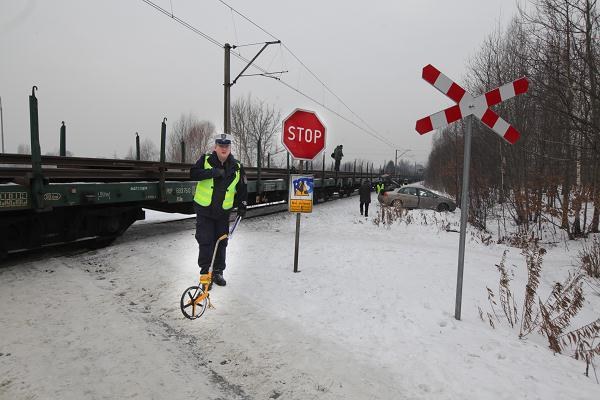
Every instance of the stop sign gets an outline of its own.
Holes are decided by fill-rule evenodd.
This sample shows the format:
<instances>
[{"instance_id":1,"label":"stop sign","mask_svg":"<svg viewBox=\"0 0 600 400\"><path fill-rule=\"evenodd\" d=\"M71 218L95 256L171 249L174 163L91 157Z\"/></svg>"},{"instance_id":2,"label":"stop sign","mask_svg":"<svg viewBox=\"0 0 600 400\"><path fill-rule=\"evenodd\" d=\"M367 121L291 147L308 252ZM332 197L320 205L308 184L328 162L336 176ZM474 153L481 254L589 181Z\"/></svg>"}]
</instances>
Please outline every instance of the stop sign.
<instances>
[{"instance_id":1,"label":"stop sign","mask_svg":"<svg viewBox=\"0 0 600 400\"><path fill-rule=\"evenodd\" d=\"M296 109L283 121L282 143L295 159L312 161L325 147L326 128L317 116L315 112L300 109Z\"/></svg>"}]
</instances>

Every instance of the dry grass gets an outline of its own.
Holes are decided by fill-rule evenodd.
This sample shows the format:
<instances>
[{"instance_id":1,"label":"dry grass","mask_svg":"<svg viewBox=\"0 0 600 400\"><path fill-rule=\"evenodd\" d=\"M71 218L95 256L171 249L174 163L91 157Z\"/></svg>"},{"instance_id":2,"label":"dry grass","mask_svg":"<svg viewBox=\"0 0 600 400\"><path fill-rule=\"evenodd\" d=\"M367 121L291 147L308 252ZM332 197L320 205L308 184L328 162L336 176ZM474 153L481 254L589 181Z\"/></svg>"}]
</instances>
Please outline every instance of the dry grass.
<instances>
[{"instance_id":1,"label":"dry grass","mask_svg":"<svg viewBox=\"0 0 600 400\"><path fill-rule=\"evenodd\" d=\"M589 367L593 365L593 357L600 354L600 318L581 327L572 330L571 321L583 309L584 302L583 285L585 278L584 268L579 268L577 272L569 275L565 281L555 283L546 301L542 301L538 296L539 280L542 269L543 257L546 252L544 248L539 247L536 240L519 239L522 244L528 243L522 251L526 260L528 275L522 309L522 315L519 333L519 338L523 339L534 332L538 332L548 340L549 348L556 353L563 353L568 350L573 351L572 356L577 359L583 359L586 363L586 377L589 372ZM500 274L499 285L499 300L502 313L496 313L497 304L493 290L487 288L488 300L492 313L487 312L487 318L490 325L494 327L494 321L506 320L511 327L516 327L519 319L515 300L510 287L510 278L505 266L507 252L505 251L500 262L496 266ZM480 318L485 321L483 311L479 309Z\"/></svg>"},{"instance_id":2,"label":"dry grass","mask_svg":"<svg viewBox=\"0 0 600 400\"><path fill-rule=\"evenodd\" d=\"M588 245L589 244L584 243L582 249L578 254L578 258L582 267L589 276L593 278L600 278L600 240L598 237L594 237L592 243Z\"/></svg>"}]
</instances>

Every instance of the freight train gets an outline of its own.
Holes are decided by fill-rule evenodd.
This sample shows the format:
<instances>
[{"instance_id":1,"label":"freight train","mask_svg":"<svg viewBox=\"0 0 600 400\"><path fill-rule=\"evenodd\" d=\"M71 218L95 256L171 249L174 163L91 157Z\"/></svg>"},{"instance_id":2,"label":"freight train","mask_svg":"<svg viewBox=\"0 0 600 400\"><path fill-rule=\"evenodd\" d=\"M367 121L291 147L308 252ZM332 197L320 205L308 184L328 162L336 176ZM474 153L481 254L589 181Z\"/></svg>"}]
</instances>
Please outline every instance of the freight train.
<instances>
[{"instance_id":1,"label":"freight train","mask_svg":"<svg viewBox=\"0 0 600 400\"><path fill-rule=\"evenodd\" d=\"M41 156L37 111L37 100L34 89L30 98L31 144L31 155L9 154L0 154L0 259L10 253L60 243L65 243L86 239L86 243L93 247L105 246L124 232L136 221L144 218L144 208L166 212L192 214L196 182L190 180L189 173L192 164L165 162L166 124L162 121L160 161L145 161L55 156ZM246 168L248 177L249 215L261 205L286 202L288 196L289 168ZM303 173L314 175L314 190L313 201L317 203L338 196L348 196L358 188L363 179L374 179L373 171L357 171L356 167L351 171L326 171L324 159L321 168L316 170L311 168Z\"/></svg>"}]
</instances>

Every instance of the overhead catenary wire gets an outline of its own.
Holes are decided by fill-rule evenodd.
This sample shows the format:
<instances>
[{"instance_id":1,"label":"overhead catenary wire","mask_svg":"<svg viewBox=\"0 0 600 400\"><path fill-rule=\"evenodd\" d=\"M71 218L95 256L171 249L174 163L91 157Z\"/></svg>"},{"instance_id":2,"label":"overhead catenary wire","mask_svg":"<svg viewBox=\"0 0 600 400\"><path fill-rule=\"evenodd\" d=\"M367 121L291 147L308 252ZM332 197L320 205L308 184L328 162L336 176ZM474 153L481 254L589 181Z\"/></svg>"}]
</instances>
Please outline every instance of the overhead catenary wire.
<instances>
[{"instance_id":1,"label":"overhead catenary wire","mask_svg":"<svg viewBox=\"0 0 600 400\"><path fill-rule=\"evenodd\" d=\"M313 97L303 92L297 88L277 77L272 77L285 86L299 94L357 128L385 144L391 147L397 146L378 133L353 111L334 93L290 50L287 46L283 45L290 54L322 85L356 117L372 131L369 131L325 104L317 100ZM209 35L203 32L189 23L161 7L150 0L141 0L163 14L217 46L223 49L224 45ZM273 38L275 37L257 25L248 18L222 1L218 0L225 5ZM234 56L244 62L248 63L251 61L237 52L231 52ZM267 75L269 74L267 70L254 63L252 66Z\"/></svg>"},{"instance_id":2,"label":"overhead catenary wire","mask_svg":"<svg viewBox=\"0 0 600 400\"><path fill-rule=\"evenodd\" d=\"M183 20L149 0L141 0L147 4L176 21L185 27L191 30L217 46L222 48L224 44L222 44L215 39L208 35L204 33L190 24Z\"/></svg>"},{"instance_id":3,"label":"overhead catenary wire","mask_svg":"<svg viewBox=\"0 0 600 400\"><path fill-rule=\"evenodd\" d=\"M234 15L233 11L231 11L231 16L234 32L234 34L236 41L240 41L239 40L237 32L237 27L236 27Z\"/></svg>"},{"instance_id":4,"label":"overhead catenary wire","mask_svg":"<svg viewBox=\"0 0 600 400\"><path fill-rule=\"evenodd\" d=\"M312 76L331 94L349 111L357 118L367 127L373 132L377 134L377 131L373 128L356 113L335 93L307 66L306 66L286 44L282 42L281 44ZM253 25L271 37L276 40L281 40L257 24L249 18L222 0L216 0L218 1L227 7L232 11L236 13ZM393 147L394 145L388 142L389 145Z\"/></svg>"}]
</instances>

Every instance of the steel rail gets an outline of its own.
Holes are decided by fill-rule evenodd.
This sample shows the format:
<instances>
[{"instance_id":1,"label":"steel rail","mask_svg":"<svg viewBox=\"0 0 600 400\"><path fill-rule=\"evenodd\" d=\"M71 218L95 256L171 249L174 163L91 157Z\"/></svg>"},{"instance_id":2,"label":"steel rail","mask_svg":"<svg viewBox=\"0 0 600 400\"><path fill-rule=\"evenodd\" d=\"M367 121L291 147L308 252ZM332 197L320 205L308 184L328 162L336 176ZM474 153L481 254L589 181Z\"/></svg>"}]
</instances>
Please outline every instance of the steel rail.
<instances>
[{"instance_id":1,"label":"steel rail","mask_svg":"<svg viewBox=\"0 0 600 400\"><path fill-rule=\"evenodd\" d=\"M42 174L50 182L87 181L118 181L123 179L136 181L153 180L159 180L163 167L165 172L165 179L175 181L190 180L189 170L194 164L172 163L163 163L152 161L122 160L93 158L42 156ZM30 180L33 173L30 155L10 154L0 154L0 183L12 182L21 184ZM261 180L287 178L288 170L281 168L260 168ZM325 178L343 178L360 177L361 173L325 171ZM258 168L254 167L245 168L248 178L256 180L258 174ZM323 176L323 170L307 170L306 174L314 174L317 179Z\"/></svg>"}]
</instances>

